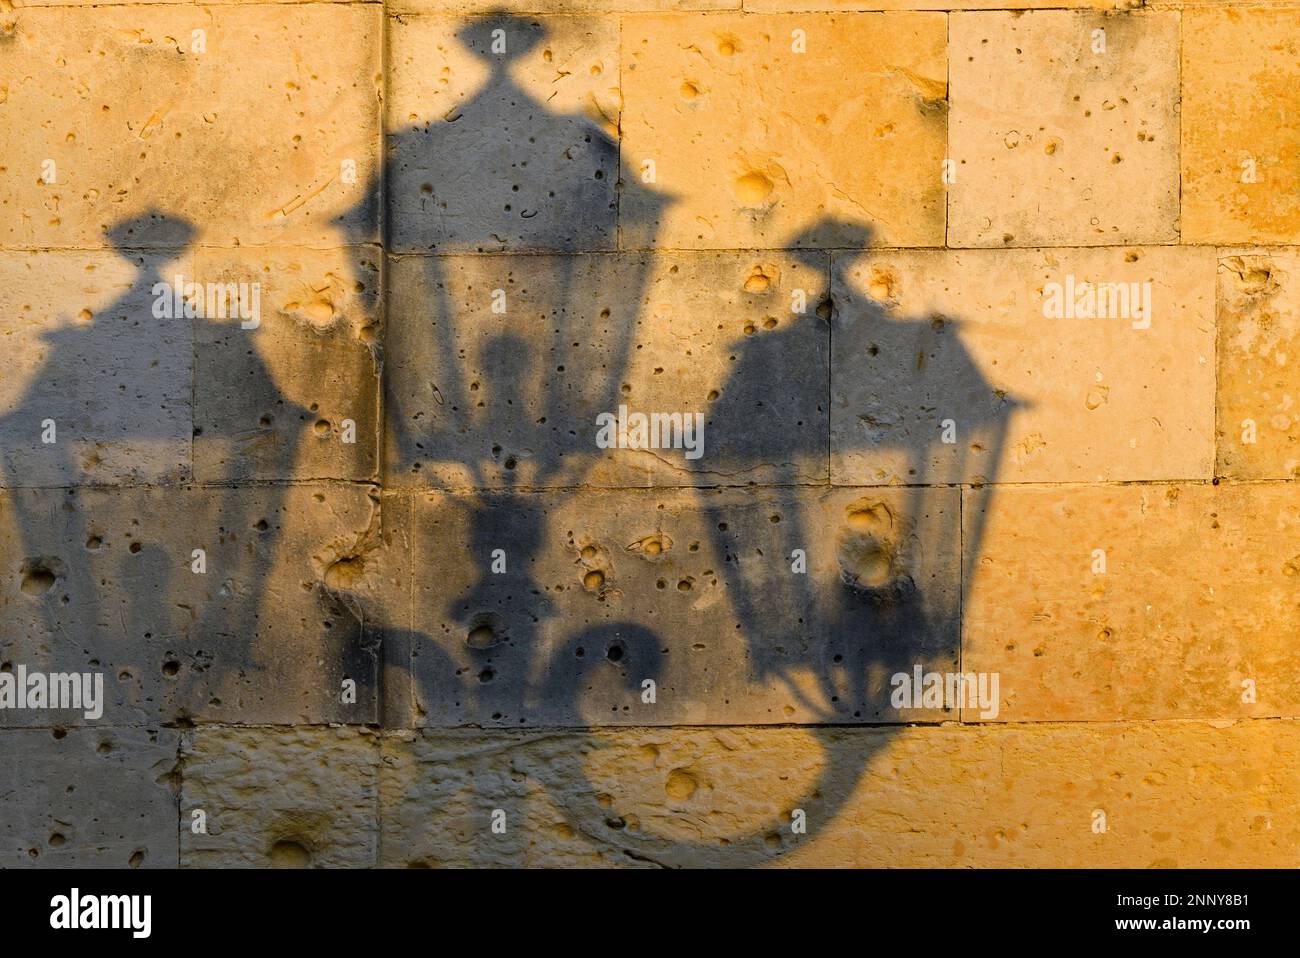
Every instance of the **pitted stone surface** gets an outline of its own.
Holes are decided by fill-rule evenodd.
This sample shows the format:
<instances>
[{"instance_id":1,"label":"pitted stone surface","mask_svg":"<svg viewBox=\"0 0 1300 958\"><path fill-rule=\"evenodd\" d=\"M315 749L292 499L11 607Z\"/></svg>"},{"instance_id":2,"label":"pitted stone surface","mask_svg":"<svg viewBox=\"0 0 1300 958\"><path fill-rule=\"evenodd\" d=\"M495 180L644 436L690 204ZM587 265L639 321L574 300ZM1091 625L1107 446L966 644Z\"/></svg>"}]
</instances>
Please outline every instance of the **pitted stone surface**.
<instances>
[{"instance_id":1,"label":"pitted stone surface","mask_svg":"<svg viewBox=\"0 0 1300 958\"><path fill-rule=\"evenodd\" d=\"M378 508L362 486L321 485L237 488L13 490L0 499L0 521L9 532L0 542L0 656L6 664L48 671L103 672L106 700L102 725L134 725L164 722L372 722L377 714L375 639L349 592L377 548ZM2 710L0 725L87 724L83 716ZM344 679L357 683L355 705L342 702Z\"/></svg>"},{"instance_id":2,"label":"pitted stone surface","mask_svg":"<svg viewBox=\"0 0 1300 958\"><path fill-rule=\"evenodd\" d=\"M178 860L177 802L180 784L177 730L161 728L106 728L0 729L0 860L5 868L175 868Z\"/></svg>"},{"instance_id":3,"label":"pitted stone surface","mask_svg":"<svg viewBox=\"0 0 1300 958\"><path fill-rule=\"evenodd\" d=\"M957 661L958 570L956 553L931 544L958 540L956 491L786 490L583 492L559 500L542 494L415 497L412 565L414 586L411 664L415 725L575 725L745 724L938 720L945 716L939 709L892 708L891 678L918 665L951 672ZM455 563L445 545L466 542L469 553Z\"/></svg>"}]
</instances>

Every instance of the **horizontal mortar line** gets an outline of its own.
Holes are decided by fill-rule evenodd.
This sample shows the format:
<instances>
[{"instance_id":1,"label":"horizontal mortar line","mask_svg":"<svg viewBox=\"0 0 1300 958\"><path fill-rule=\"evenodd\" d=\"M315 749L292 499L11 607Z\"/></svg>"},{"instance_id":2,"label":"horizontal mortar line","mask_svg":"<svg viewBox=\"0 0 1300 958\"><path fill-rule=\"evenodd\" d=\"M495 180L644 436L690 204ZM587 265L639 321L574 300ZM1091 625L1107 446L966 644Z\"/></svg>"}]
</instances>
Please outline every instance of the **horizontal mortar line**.
<instances>
[{"instance_id":1,"label":"horizontal mortar line","mask_svg":"<svg viewBox=\"0 0 1300 958\"><path fill-rule=\"evenodd\" d=\"M184 726L150 723L139 725L104 725L20 726L0 728L0 733L19 731L103 731L147 729L186 732L218 730L227 731L250 731L351 730L378 738L461 731L508 735L523 733L562 735L597 732L618 732L776 730L901 730L974 729L981 728L1022 730L1052 728L1077 730L1081 727L1122 729L1179 725L1225 729L1246 723L1300 721L1300 716L1218 717L1207 716L1113 719L1053 719L1007 722L991 721L969 722L950 720L936 722L772 723L668 723L660 725L560 725L499 726L475 724L458 725L394 726L358 723L305 722L292 724L199 722Z\"/></svg>"},{"instance_id":2,"label":"horizontal mortar line","mask_svg":"<svg viewBox=\"0 0 1300 958\"><path fill-rule=\"evenodd\" d=\"M341 252L355 250L378 251L390 258L508 257L512 256L565 257L671 254L797 254L801 253L856 254L867 256L913 252L1030 252L1037 250L1207 249L1222 252L1245 250L1300 250L1300 237L1293 243L1238 242L1234 243L1155 243L1141 242L1089 245L1074 243L1021 246L962 246L938 245L844 247L838 246L782 247L747 246L723 247L651 247L597 248L577 250L534 248L490 250L474 249L444 251L432 250L391 249L378 242L318 245L288 242L230 245L209 244L181 246L170 245L117 247L107 244L99 246L0 246L0 253L190 253L238 251L258 252L271 251ZM299 3L286 3L282 6L303 6Z\"/></svg>"},{"instance_id":3,"label":"horizontal mortar line","mask_svg":"<svg viewBox=\"0 0 1300 958\"><path fill-rule=\"evenodd\" d=\"M193 244L182 246L163 244L151 246L128 246L118 247L107 243L99 246L10 246L0 245L0 253L112 253L117 254L180 253L199 254L207 252L247 251L251 252L294 251L317 252L341 252L359 250L383 252L381 243L372 242L317 245L287 242L267 244L246 244L230 245L208 244ZM291 5L297 7L304 4L291 1ZM151 8L159 5L149 4Z\"/></svg>"},{"instance_id":4,"label":"horizontal mortar line","mask_svg":"<svg viewBox=\"0 0 1300 958\"><path fill-rule=\"evenodd\" d=\"M217 482L184 482L164 484L70 485L48 486L0 486L0 494L10 491L71 491L209 490L270 489L329 485L375 489L387 497L444 495L573 493L578 492L640 492L650 494L658 492L751 490L756 491L802 490L827 491L862 489L881 490L904 490L949 489L971 491L986 489L1047 489L1141 487L1206 486L1225 488L1252 486L1290 485L1300 482L1300 478L1206 479L1152 479L1043 481L1027 482L903 484L841 483L747 483L712 485L603 486L589 485L543 486L420 487L393 486L372 480L337 478L294 478Z\"/></svg>"},{"instance_id":5,"label":"horizontal mortar line","mask_svg":"<svg viewBox=\"0 0 1300 958\"><path fill-rule=\"evenodd\" d=\"M63 492L86 491L178 491L182 490L213 491L251 489L268 489L318 486L332 486L366 488L382 490L382 486L375 480L337 478L294 478L290 479L233 480L221 482L196 482L121 484L98 484L35 486L0 486L0 494L13 491L40 491Z\"/></svg>"}]
</instances>

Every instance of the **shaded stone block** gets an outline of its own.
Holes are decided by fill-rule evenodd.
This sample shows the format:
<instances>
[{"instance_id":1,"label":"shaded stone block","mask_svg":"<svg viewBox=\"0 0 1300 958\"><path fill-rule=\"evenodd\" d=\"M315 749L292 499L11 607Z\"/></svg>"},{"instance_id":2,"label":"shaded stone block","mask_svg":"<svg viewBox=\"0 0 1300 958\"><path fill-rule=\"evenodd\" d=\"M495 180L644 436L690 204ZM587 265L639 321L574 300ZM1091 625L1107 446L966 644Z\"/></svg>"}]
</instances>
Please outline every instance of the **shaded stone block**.
<instances>
[{"instance_id":1,"label":"shaded stone block","mask_svg":"<svg viewBox=\"0 0 1300 958\"><path fill-rule=\"evenodd\" d=\"M381 347L380 260L375 250L360 249L319 252L306 250L202 251L195 257L196 282L226 286L244 283L250 292L256 282L259 315L251 319L202 313L194 321L194 469L196 480L207 482L308 479L374 479L378 470Z\"/></svg>"},{"instance_id":2,"label":"shaded stone block","mask_svg":"<svg viewBox=\"0 0 1300 958\"><path fill-rule=\"evenodd\" d=\"M44 671L103 673L106 700L102 723L120 725L199 721L236 723L371 722L376 720L376 640L347 590L363 571L368 553L379 547L370 530L378 524L378 508L364 487L323 485L234 489L13 490L0 503L0 520L11 532L0 545L0 654L5 665ZM0 723L22 725L87 724L82 714L0 711ZM343 702L344 679L356 682L356 703Z\"/></svg>"},{"instance_id":3,"label":"shaded stone block","mask_svg":"<svg viewBox=\"0 0 1300 958\"><path fill-rule=\"evenodd\" d=\"M387 344L388 483L397 487L474 488L702 485L826 480L825 429L829 342L821 254L810 254L807 263L770 253L704 253L679 255L400 257L390 260L392 301ZM645 437L615 427L638 415L648 418Z\"/></svg>"},{"instance_id":4,"label":"shaded stone block","mask_svg":"<svg viewBox=\"0 0 1300 958\"><path fill-rule=\"evenodd\" d=\"M940 709L893 708L891 677L919 666L950 670L956 665L959 537L956 490L789 489L752 490L580 492L567 495L415 496L411 564L414 586L410 665L415 725L557 725L923 721L942 719Z\"/></svg>"},{"instance_id":5,"label":"shaded stone block","mask_svg":"<svg viewBox=\"0 0 1300 958\"><path fill-rule=\"evenodd\" d=\"M120 254L105 252L0 253L0 333L6 344L9 369L0 388L0 483L13 487L182 482L190 476L192 333L188 319L156 316L154 285L171 282L172 271L188 269L188 257L124 250Z\"/></svg>"},{"instance_id":6,"label":"shaded stone block","mask_svg":"<svg viewBox=\"0 0 1300 958\"><path fill-rule=\"evenodd\" d=\"M608 17L404 17L389 19L389 100L387 112L387 203L390 250L437 250L441 252L512 249L574 250L611 249L615 246L619 172L618 125L619 22Z\"/></svg>"},{"instance_id":7,"label":"shaded stone block","mask_svg":"<svg viewBox=\"0 0 1300 958\"><path fill-rule=\"evenodd\" d=\"M4 868L175 868L178 860L177 800L180 782L177 731L167 728L107 728L62 730L0 729L0 842Z\"/></svg>"}]
</instances>

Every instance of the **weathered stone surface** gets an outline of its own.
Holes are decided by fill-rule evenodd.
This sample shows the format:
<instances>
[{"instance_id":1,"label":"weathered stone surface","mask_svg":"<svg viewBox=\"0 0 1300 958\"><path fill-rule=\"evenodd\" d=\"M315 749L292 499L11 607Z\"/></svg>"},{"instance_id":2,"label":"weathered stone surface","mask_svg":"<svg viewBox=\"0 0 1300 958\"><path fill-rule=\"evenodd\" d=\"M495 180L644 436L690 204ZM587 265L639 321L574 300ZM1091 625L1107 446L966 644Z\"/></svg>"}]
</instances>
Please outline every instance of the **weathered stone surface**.
<instances>
[{"instance_id":1,"label":"weathered stone surface","mask_svg":"<svg viewBox=\"0 0 1300 958\"><path fill-rule=\"evenodd\" d=\"M375 204L363 202L379 151L380 11L379 5L303 4L288 6L206 7L178 5L27 9L16 11L4 50L6 79L0 82L0 140L7 145L0 171L0 244L9 247L98 247L113 224L154 209L176 218L167 231L150 238L148 245L182 245L191 238L222 246L279 243L333 246L341 241L334 219L354 207L370 215L355 215L350 228L360 241L376 239ZM347 36L323 55L321 38ZM354 162L356 182L346 182L344 164ZM54 162L54 182L44 178L46 160Z\"/></svg>"},{"instance_id":2,"label":"weathered stone surface","mask_svg":"<svg viewBox=\"0 0 1300 958\"><path fill-rule=\"evenodd\" d=\"M392 302L387 343L387 483L397 487L474 488L707 485L825 481L829 327L823 318L824 256L810 253L807 263L782 255L758 253L698 253L678 255L399 257L390 261ZM601 439L601 415L619 416L621 406L630 414L680 414L680 426L694 429L690 436L672 432L677 448L610 448ZM504 313L491 308L499 289Z\"/></svg>"},{"instance_id":3,"label":"weathered stone surface","mask_svg":"<svg viewBox=\"0 0 1300 958\"><path fill-rule=\"evenodd\" d=\"M190 470L192 331L188 320L154 318L152 286L175 270L188 270L189 260L171 253L121 252L0 253L0 333L6 349L6 372L0 382L0 482L7 486L46 486L185 481Z\"/></svg>"},{"instance_id":4,"label":"weathered stone surface","mask_svg":"<svg viewBox=\"0 0 1300 958\"><path fill-rule=\"evenodd\" d=\"M186 867L367 867L375 865L378 849L377 809L379 750L375 736L365 729L321 728L267 729L204 728L185 733L183 742L184 776L181 795L181 866ZM205 812L207 833L194 834L191 826L196 809Z\"/></svg>"},{"instance_id":5,"label":"weathered stone surface","mask_svg":"<svg viewBox=\"0 0 1300 958\"><path fill-rule=\"evenodd\" d=\"M985 519L987 524L965 615L962 667L1001 674L1000 721L1263 717L1300 715L1300 655L1293 639L1300 626L1300 548L1296 542L1300 505L1294 490L1285 485L1167 485L998 490L985 517L979 509L964 510L967 526Z\"/></svg>"},{"instance_id":6,"label":"weathered stone surface","mask_svg":"<svg viewBox=\"0 0 1300 958\"><path fill-rule=\"evenodd\" d=\"M961 247L1159 243L1177 240L1179 191L1178 140L1178 14L1166 12L1111 16L1085 11L1037 11L1025 13L985 12L954 14L950 19L952 110L949 149L956 173L949 195L948 244ZM1105 53L1094 53L1095 30L1104 30Z\"/></svg>"},{"instance_id":7,"label":"weathered stone surface","mask_svg":"<svg viewBox=\"0 0 1300 958\"><path fill-rule=\"evenodd\" d=\"M935 489L923 495L896 490L753 490L581 492L562 496L515 494L471 499L436 495L415 497L412 566L414 587L410 669L416 725L538 725L931 721L944 718L939 709L893 709L890 677L920 665L949 671L956 665L959 525L955 489ZM655 682L653 703L645 700L646 679ZM807 572L795 572L802 549Z\"/></svg>"},{"instance_id":8,"label":"weathered stone surface","mask_svg":"<svg viewBox=\"0 0 1300 958\"><path fill-rule=\"evenodd\" d=\"M982 10L1009 10L1073 7L1109 10L1124 10L1143 6L1143 0L870 0L869 6L873 10L887 11L904 10L943 11ZM864 9L863 0L744 0L744 10L758 12L821 11L853 11ZM1224 0L1207 0L1207 2L1224 2Z\"/></svg>"},{"instance_id":9,"label":"weathered stone surface","mask_svg":"<svg viewBox=\"0 0 1300 958\"><path fill-rule=\"evenodd\" d=\"M1190 9L1183 17L1182 96L1182 236L1186 243L1295 243L1300 240L1300 172L1295 159L1300 150L1300 103L1294 93L1300 81L1300 10L1238 9Z\"/></svg>"},{"instance_id":10,"label":"weathered stone surface","mask_svg":"<svg viewBox=\"0 0 1300 958\"><path fill-rule=\"evenodd\" d=\"M718 16L665 15L626 18L623 29L623 158L641 186L645 161L653 161L657 195L640 190L621 196L620 215L624 247L638 244L628 227L658 224L653 240L665 248L779 248L856 245L861 232L851 224L867 222L881 245L932 246L943 243L944 199L939 175L946 136L947 57L945 16L926 13ZM795 52L801 30L807 52Z\"/></svg>"},{"instance_id":11,"label":"weathered stone surface","mask_svg":"<svg viewBox=\"0 0 1300 958\"><path fill-rule=\"evenodd\" d=\"M374 250L316 252L311 250L203 251L195 256L195 276L200 283L259 283L259 326L249 330L233 313L228 319L204 314L194 320L194 475L201 482L308 479L375 479L378 473L381 321L379 255Z\"/></svg>"},{"instance_id":12,"label":"weathered stone surface","mask_svg":"<svg viewBox=\"0 0 1300 958\"><path fill-rule=\"evenodd\" d=\"M389 97L387 113L387 191L390 249L456 251L515 249L581 250L614 248L619 172L618 128L618 22L612 19L560 17L511 17L479 18L414 16L389 19ZM494 38L505 46L494 52Z\"/></svg>"},{"instance_id":13,"label":"weathered stone surface","mask_svg":"<svg viewBox=\"0 0 1300 958\"><path fill-rule=\"evenodd\" d=\"M154 728L85 728L68 730L0 729L0 862L6 868L175 868L178 860L177 793L179 786L178 731Z\"/></svg>"},{"instance_id":14,"label":"weathered stone surface","mask_svg":"<svg viewBox=\"0 0 1300 958\"><path fill-rule=\"evenodd\" d=\"M1300 734L1295 722L1239 722L1225 728L1200 723L879 729L684 729L499 733L491 738L466 730L385 737L381 777L382 863L387 866L731 866L764 863L828 867L1099 867L1290 866L1300 825L1295 802ZM791 811L807 813L807 835L791 834ZM505 812L505 834L492 833L492 812ZM1091 830L1095 810L1106 813L1106 833Z\"/></svg>"},{"instance_id":15,"label":"weathered stone surface","mask_svg":"<svg viewBox=\"0 0 1300 958\"><path fill-rule=\"evenodd\" d=\"M1295 361L1300 355L1300 257L1294 250L1221 250L1218 269L1218 306L1217 475L1245 479L1300 479L1300 368Z\"/></svg>"},{"instance_id":16,"label":"weathered stone surface","mask_svg":"<svg viewBox=\"0 0 1300 958\"><path fill-rule=\"evenodd\" d=\"M107 702L101 722L120 726L186 720L235 723L370 722L377 716L374 637L360 617L347 589L363 574L367 555L376 549L377 505L362 486L308 485L234 489L158 488L54 490L13 490L0 500L0 522L9 533L0 541L0 659L41 671L102 672ZM0 725L86 724L82 714L0 710ZM342 703L343 679L357 682L356 704ZM194 549L204 549L205 574L194 573Z\"/></svg>"},{"instance_id":17,"label":"weathered stone surface","mask_svg":"<svg viewBox=\"0 0 1300 958\"><path fill-rule=\"evenodd\" d=\"M1210 478L1213 460L1210 430L1214 400L1213 252L1206 249L1137 248L1004 251L884 252L835 258L832 281L836 313L832 335L831 474L835 484L1068 481ZM1050 318L1043 313L1056 283L1064 290L1071 275L1076 283L1150 283L1150 325L1140 318ZM943 442L946 420L952 420L955 442ZM1129 299L1135 317L1141 295Z\"/></svg>"}]
</instances>

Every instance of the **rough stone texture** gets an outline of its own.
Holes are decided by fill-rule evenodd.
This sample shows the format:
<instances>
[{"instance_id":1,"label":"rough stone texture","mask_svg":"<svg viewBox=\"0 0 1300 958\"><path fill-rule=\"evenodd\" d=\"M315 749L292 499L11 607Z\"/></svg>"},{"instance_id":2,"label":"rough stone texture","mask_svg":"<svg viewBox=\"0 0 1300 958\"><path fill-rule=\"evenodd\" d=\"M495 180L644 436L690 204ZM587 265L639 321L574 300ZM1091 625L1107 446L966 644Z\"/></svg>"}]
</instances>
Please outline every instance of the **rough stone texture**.
<instances>
[{"instance_id":1,"label":"rough stone texture","mask_svg":"<svg viewBox=\"0 0 1300 958\"><path fill-rule=\"evenodd\" d=\"M1178 16L1170 12L1113 16L1077 11L1035 11L1022 14L999 12L953 14L950 19L952 110L948 150L957 172L949 193L948 245L959 247L1126 244L1174 242L1178 237L1179 183L1178 146ZM1105 53L1093 53L1093 30L1105 30Z\"/></svg>"},{"instance_id":2,"label":"rough stone texture","mask_svg":"<svg viewBox=\"0 0 1300 958\"><path fill-rule=\"evenodd\" d=\"M179 786L178 731L154 728L71 729L67 730L0 729L0 863L6 868L175 868L178 860L177 799Z\"/></svg>"},{"instance_id":3,"label":"rough stone texture","mask_svg":"<svg viewBox=\"0 0 1300 958\"><path fill-rule=\"evenodd\" d=\"M375 736L366 730L334 728L248 729L210 728L185 733L183 744L183 784L181 794L180 862L183 867L372 867L376 862L378 846L377 814L379 750ZM206 834L193 832L194 810L206 814Z\"/></svg>"},{"instance_id":4,"label":"rough stone texture","mask_svg":"<svg viewBox=\"0 0 1300 958\"><path fill-rule=\"evenodd\" d=\"M1182 151L1183 241L1193 243L1295 243L1300 233L1300 109L1294 90L1300 82L1300 9L1283 9L1192 9L1183 15L1182 97Z\"/></svg>"},{"instance_id":5,"label":"rough stone texture","mask_svg":"<svg viewBox=\"0 0 1300 958\"><path fill-rule=\"evenodd\" d=\"M1106 867L1289 866L1300 826L1294 801L1300 735L1294 722L1239 722L1224 728L1200 723L879 729L683 729L520 733L433 732L386 737L381 775L382 864L389 866L736 866L768 862L800 866ZM799 807L808 815L807 835L791 834L789 813ZM1105 811L1108 832L1092 832L1093 811ZM492 812L505 812L505 834L491 832Z\"/></svg>"},{"instance_id":6,"label":"rough stone texture","mask_svg":"<svg viewBox=\"0 0 1300 958\"><path fill-rule=\"evenodd\" d=\"M331 221L360 200L377 162L379 145L380 9L378 5L302 4L289 6L205 7L178 5L27 9L16 11L2 40L6 79L0 81L0 139L7 147L0 168L0 242L7 247L96 247L104 244L104 231L125 218L158 210L178 220L146 245L180 245L188 227L202 242L221 246L278 243L330 246L339 242ZM44 160L54 160L58 177L52 184L41 181ZM343 183L342 164L355 160L356 183ZM194 52L193 30L205 30L206 52ZM323 55L322 38L349 37ZM374 217L357 229L375 239Z\"/></svg>"},{"instance_id":7,"label":"rough stone texture","mask_svg":"<svg viewBox=\"0 0 1300 958\"><path fill-rule=\"evenodd\" d=\"M815 253L805 262L778 253L743 253L670 255L622 254L574 259L548 256L401 257L390 261L391 323L387 385L390 414L386 482L392 486L448 489L589 486L603 487L825 482L829 328L824 315L825 256ZM705 416L701 456L688 460L685 449L608 449L597 446L600 413L618 414L621 405L631 413L672 412ZM503 291L505 313L492 312L494 289ZM804 301L802 314L792 311L797 296Z\"/></svg>"},{"instance_id":8,"label":"rough stone texture","mask_svg":"<svg viewBox=\"0 0 1300 958\"><path fill-rule=\"evenodd\" d=\"M1300 623L1300 545L1300 502L1291 488L1277 484L1221 485L1165 485L1002 490L992 504L966 610L962 667L999 673L1002 699L999 721L1228 718L1300 715L1300 655L1293 640ZM1105 573L1094 573L1097 549L1104 550ZM1255 702L1244 701L1246 680L1253 681ZM979 510L965 512L968 524L980 520Z\"/></svg>"},{"instance_id":9,"label":"rough stone texture","mask_svg":"<svg viewBox=\"0 0 1300 958\"><path fill-rule=\"evenodd\" d=\"M605 0L503 0L338 2L0 0L0 679L28 670L102 673L106 713L0 708L0 865L141 867L455 865L1292 866L1297 843L1299 557L1292 284L1297 268L1296 0L875 0ZM702 414L703 453L599 445L599 414ZM893 677L916 669L998 674L998 714L955 702L896 709ZM1044 309L1069 282L1149 284L1152 315L1053 319ZM257 329L215 304L219 285L258 283ZM156 313L174 276L206 286L195 316Z\"/></svg>"},{"instance_id":10,"label":"rough stone texture","mask_svg":"<svg viewBox=\"0 0 1300 958\"><path fill-rule=\"evenodd\" d=\"M831 473L835 483L1098 481L1210 478L1213 463L1214 331L1213 252L1206 250L1163 248L882 253L836 257L832 273L835 316L832 338ZM1151 283L1151 328L1132 318L1050 318L1044 315L1049 283L1065 284L1069 275L1078 283ZM943 422L951 419L956 442L943 442Z\"/></svg>"},{"instance_id":11,"label":"rough stone texture","mask_svg":"<svg viewBox=\"0 0 1300 958\"><path fill-rule=\"evenodd\" d=\"M379 511L363 486L322 485L242 488L15 490L0 498L0 522L7 531L0 543L0 659L44 671L102 672L107 702L100 725L139 725L178 720L243 722L374 722L377 663L372 636L346 591L363 571L366 555L378 547L370 531ZM81 714L0 710L0 725L88 724ZM343 678L357 680L357 705L341 703ZM205 549L206 573L193 573L193 549Z\"/></svg>"},{"instance_id":12,"label":"rough stone texture","mask_svg":"<svg viewBox=\"0 0 1300 958\"><path fill-rule=\"evenodd\" d=\"M874 240L883 245L942 246L945 201L939 176L946 135L947 103L946 23L943 15L924 13L895 14L629 17L623 27L623 157L640 184L644 161L655 161L655 194L641 190L621 197L620 220L628 246L626 222L657 224L657 243L665 248L779 248L857 245L858 233L850 224L867 220L876 225ZM794 30L803 30L807 52L794 52Z\"/></svg>"},{"instance_id":13,"label":"rough stone texture","mask_svg":"<svg viewBox=\"0 0 1300 958\"><path fill-rule=\"evenodd\" d=\"M582 493L558 499L542 495L500 495L482 499L416 496L413 519L413 632L410 671L415 724L525 725L913 721L943 719L935 709L897 711L890 706L890 676L918 665L951 670L957 662L958 554L937 545L958 541L956 490L933 490L923 498L897 490L808 490ZM503 549L504 573L490 572L494 549ZM805 552L807 573L793 572L796 548ZM642 698L646 679L656 682L654 703ZM448 550L446 543L467 543L468 555Z\"/></svg>"},{"instance_id":14,"label":"rough stone texture","mask_svg":"<svg viewBox=\"0 0 1300 958\"><path fill-rule=\"evenodd\" d=\"M246 331L238 320L202 316L195 319L194 436L194 477L201 482L307 479L377 479L380 432L380 257L373 251L206 251L195 257L195 275L204 283L259 283L260 326ZM348 419L353 423L349 437L344 435Z\"/></svg>"},{"instance_id":15,"label":"rough stone texture","mask_svg":"<svg viewBox=\"0 0 1300 958\"><path fill-rule=\"evenodd\" d=\"M1292 479L1300 477L1300 367L1300 301L1297 297L1297 284L1300 280L1300 259L1294 251L1223 250L1218 263L1218 353L1217 456L1216 475L1244 479Z\"/></svg>"}]
</instances>

